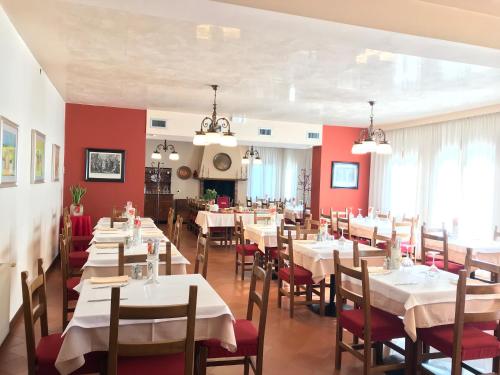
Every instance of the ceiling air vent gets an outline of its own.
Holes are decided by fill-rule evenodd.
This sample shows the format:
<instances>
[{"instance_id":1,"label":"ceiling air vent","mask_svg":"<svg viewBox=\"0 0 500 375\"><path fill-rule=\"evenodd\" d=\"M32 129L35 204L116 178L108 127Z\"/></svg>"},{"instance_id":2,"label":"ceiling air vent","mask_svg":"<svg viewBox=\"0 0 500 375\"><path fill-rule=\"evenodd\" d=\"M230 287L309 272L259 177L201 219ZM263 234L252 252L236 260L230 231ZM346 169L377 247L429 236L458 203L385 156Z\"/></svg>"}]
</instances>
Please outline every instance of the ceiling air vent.
<instances>
[{"instance_id":1,"label":"ceiling air vent","mask_svg":"<svg viewBox=\"0 0 500 375\"><path fill-rule=\"evenodd\" d=\"M318 132L307 132L307 139L313 139L315 140L320 138L320 133Z\"/></svg>"},{"instance_id":2,"label":"ceiling air vent","mask_svg":"<svg viewBox=\"0 0 500 375\"><path fill-rule=\"evenodd\" d=\"M257 133L261 136L271 136L272 130L269 128L259 128L259 133Z\"/></svg>"},{"instance_id":3,"label":"ceiling air vent","mask_svg":"<svg viewBox=\"0 0 500 375\"><path fill-rule=\"evenodd\" d=\"M150 125L151 128L167 129L167 121L164 119L157 119L151 118Z\"/></svg>"}]
</instances>

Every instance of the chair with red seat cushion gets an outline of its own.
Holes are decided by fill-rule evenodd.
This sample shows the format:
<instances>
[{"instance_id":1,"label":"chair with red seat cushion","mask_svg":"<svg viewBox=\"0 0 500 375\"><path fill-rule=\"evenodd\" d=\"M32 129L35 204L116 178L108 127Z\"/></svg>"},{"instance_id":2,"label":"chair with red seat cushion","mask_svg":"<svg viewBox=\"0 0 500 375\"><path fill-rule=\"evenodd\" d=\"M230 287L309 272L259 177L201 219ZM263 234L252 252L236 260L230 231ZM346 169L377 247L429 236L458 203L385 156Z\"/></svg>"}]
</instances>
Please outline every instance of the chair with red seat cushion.
<instances>
[{"instance_id":1,"label":"chair with red seat cushion","mask_svg":"<svg viewBox=\"0 0 500 375\"><path fill-rule=\"evenodd\" d=\"M197 285L190 285L188 303L173 305L141 306L120 306L120 287L112 287L111 298L110 325L109 332L109 347L107 371L107 375L126 374L134 375L145 372L149 375L159 374L184 375L192 375L194 370L194 341L197 299ZM173 319L186 318L185 336L176 340L158 340L146 342L136 342L128 341L122 344L119 340L120 321L127 320L149 321L153 319Z\"/></svg>"},{"instance_id":2,"label":"chair with red seat cushion","mask_svg":"<svg viewBox=\"0 0 500 375\"><path fill-rule=\"evenodd\" d=\"M85 251L70 251L68 255L68 258L69 266L74 269L80 269L84 266L88 259L89 254Z\"/></svg>"},{"instance_id":3,"label":"chair with red seat cushion","mask_svg":"<svg viewBox=\"0 0 500 375\"><path fill-rule=\"evenodd\" d=\"M66 286L67 290L68 300L78 300L79 296L79 294L74 288L80 283L81 279L80 277L72 277L66 280Z\"/></svg>"},{"instance_id":4,"label":"chair with red seat cushion","mask_svg":"<svg viewBox=\"0 0 500 375\"><path fill-rule=\"evenodd\" d=\"M219 196L217 199L217 204L221 209L225 208L229 208L230 206L230 198L227 196Z\"/></svg>"},{"instance_id":5,"label":"chair with red seat cushion","mask_svg":"<svg viewBox=\"0 0 500 375\"><path fill-rule=\"evenodd\" d=\"M382 260L389 256L388 249L372 250L371 246L370 248L364 250L360 250L358 241L354 239L353 244L353 263L354 267L360 267L360 259L374 258Z\"/></svg>"},{"instance_id":6,"label":"chair with red seat cushion","mask_svg":"<svg viewBox=\"0 0 500 375\"><path fill-rule=\"evenodd\" d=\"M201 342L200 347L200 370L199 375L206 375L206 366L235 365L244 365L246 375L250 366L256 375L262 375L263 367L263 352L270 284L272 273L271 264L268 262L265 270L259 266L261 254L257 254L253 264L246 319L238 319L234 324L234 329L237 348L235 352L230 352L221 346L220 340L211 339ZM252 322L254 307L260 308L258 327ZM262 290L260 294L256 292L256 286L259 279L262 285ZM255 363L251 358L256 356ZM222 359L227 359L222 362L219 361Z\"/></svg>"},{"instance_id":7,"label":"chair with red seat cushion","mask_svg":"<svg viewBox=\"0 0 500 375\"><path fill-rule=\"evenodd\" d=\"M449 261L448 260L447 267L446 267L443 259L436 259L434 262L435 265L438 269L445 270L452 273L458 274L460 270L464 270L464 265ZM425 261L425 265L430 266L432 265L433 261L429 259Z\"/></svg>"},{"instance_id":8,"label":"chair with red seat cushion","mask_svg":"<svg viewBox=\"0 0 500 375\"><path fill-rule=\"evenodd\" d=\"M235 226L234 225L235 248L235 273L238 274L239 267L241 267L241 280L244 280L245 275L245 271L251 271L253 266L253 258L251 262L248 262L245 258L250 256L255 257L255 255L261 252L257 244L247 244L245 239L244 232L243 219L241 214L238 219L235 212L234 216L234 220Z\"/></svg>"},{"instance_id":9,"label":"chair with red seat cushion","mask_svg":"<svg viewBox=\"0 0 500 375\"><path fill-rule=\"evenodd\" d=\"M313 281L311 272L300 266L294 264L294 255L292 234L289 230L287 236L282 235L277 227L278 257L278 307L281 309L282 297L287 297L290 301L290 311L289 309L290 318L293 318L295 305L310 305L319 303L320 307L320 315L324 315L325 309L325 304L324 300L325 294L325 279L321 280L318 284ZM312 299L313 294L319 296L319 299ZM285 289L283 282L287 283L289 287ZM297 298L305 296L305 300Z\"/></svg>"},{"instance_id":10,"label":"chair with red seat cushion","mask_svg":"<svg viewBox=\"0 0 500 375\"><path fill-rule=\"evenodd\" d=\"M38 273L37 277L28 282L28 273L25 271L21 273L22 290L23 298L23 308L25 327L28 365L28 373L31 375L59 375L55 365L56 360L63 342L63 338L60 333L48 334L48 324L45 276L42 266L42 260L38 258ZM91 373L100 372L101 365L102 353L91 353L85 356L85 365L74 373ZM41 336L37 345L35 342L35 325L38 319L40 322ZM39 303L34 306L35 300Z\"/></svg>"},{"instance_id":11,"label":"chair with red seat cushion","mask_svg":"<svg viewBox=\"0 0 500 375\"><path fill-rule=\"evenodd\" d=\"M437 256L435 263L438 268L449 272L458 273L465 266L454 262L449 261L448 248L448 235L446 229L442 228L432 229L427 227L424 222L421 228L421 258L423 263L427 265L432 265L432 258L428 252L433 251Z\"/></svg>"},{"instance_id":12,"label":"chair with red seat cushion","mask_svg":"<svg viewBox=\"0 0 500 375\"><path fill-rule=\"evenodd\" d=\"M452 358L452 375L458 375L462 373L462 367L474 373L479 373L469 365L462 362L467 360L492 358L494 372L499 373L500 342L498 321L500 317L500 312L494 303L489 307L483 307L480 312L466 308L466 304L470 300L467 296L473 295L480 298L489 295L498 295L500 291L500 284L479 284L467 285L467 270L460 270L457 286L454 324L439 326L418 330L418 342L417 347L430 346L436 349L444 356ZM484 322L487 327L492 321L496 322L495 336L481 330L479 324ZM420 353L419 358L426 360L430 355L426 353ZM496 270L500 270L499 265Z\"/></svg>"},{"instance_id":13,"label":"chair with red seat cushion","mask_svg":"<svg viewBox=\"0 0 500 375\"><path fill-rule=\"evenodd\" d=\"M404 337L406 341L410 340L405 333L402 321L396 316L384 311L375 308L370 305L370 294L367 259L361 259L361 271L343 266L340 262L339 250L334 250L334 257L335 277L337 281L336 287L337 315L335 355L335 368L340 371L341 367L342 352L348 352L364 362L363 375L386 372L405 368L405 363L391 364L382 364L383 344L405 356L405 350L392 343L390 340ZM342 275L347 275L351 278L359 281L361 285L361 293L357 290L348 289L343 285L346 279ZM349 331L353 336L354 344L349 344L343 340L343 330ZM354 302L355 310L343 310L344 302L348 299ZM372 347L375 347L377 360L374 365L372 358ZM357 338L363 338L363 344L357 344ZM361 354L358 350L362 350Z\"/></svg>"},{"instance_id":14,"label":"chair with red seat cushion","mask_svg":"<svg viewBox=\"0 0 500 375\"><path fill-rule=\"evenodd\" d=\"M74 269L69 263L69 244L67 238L64 233L60 235L60 253L62 281L62 296L63 300L62 306L63 330L67 325L69 318L68 314L74 312L74 307L69 306L71 301L77 301L79 297L79 293L73 289L79 284L80 280L79 272Z\"/></svg>"}]
</instances>

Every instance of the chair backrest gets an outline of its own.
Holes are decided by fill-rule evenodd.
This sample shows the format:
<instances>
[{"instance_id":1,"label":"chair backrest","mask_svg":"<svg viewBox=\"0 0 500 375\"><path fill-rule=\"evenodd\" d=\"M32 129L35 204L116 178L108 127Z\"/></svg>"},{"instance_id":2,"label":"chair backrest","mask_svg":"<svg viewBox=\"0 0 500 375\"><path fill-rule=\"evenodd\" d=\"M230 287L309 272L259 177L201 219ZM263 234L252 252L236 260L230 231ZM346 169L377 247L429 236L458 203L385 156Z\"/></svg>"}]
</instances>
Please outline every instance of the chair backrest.
<instances>
[{"instance_id":1,"label":"chair backrest","mask_svg":"<svg viewBox=\"0 0 500 375\"><path fill-rule=\"evenodd\" d=\"M35 331L35 323L40 320L41 337L48 335L48 327L47 306L46 293L45 274L43 270L43 266L42 259L37 259L37 269L38 275L28 282L28 271L21 272L21 277L23 304L23 309L25 328L28 366L28 373L31 375L36 375L36 354Z\"/></svg>"},{"instance_id":2,"label":"chair backrest","mask_svg":"<svg viewBox=\"0 0 500 375\"><path fill-rule=\"evenodd\" d=\"M61 234L59 238L59 249L61 265L62 280L63 284L63 289L67 288L66 287L66 280L70 278L72 273L69 264L69 245L66 238L64 234Z\"/></svg>"},{"instance_id":3,"label":"chair backrest","mask_svg":"<svg viewBox=\"0 0 500 375\"><path fill-rule=\"evenodd\" d=\"M254 307L255 305L260 309L258 332L258 357L262 358L264 347L264 338L266 325L269 295L270 285L272 274L272 263L267 263L265 269L259 266L261 262L261 256L257 253L254 259L249 295L247 313L247 320L252 320ZM262 283L262 290L259 294L256 290L258 280Z\"/></svg>"},{"instance_id":4,"label":"chair backrest","mask_svg":"<svg viewBox=\"0 0 500 375\"><path fill-rule=\"evenodd\" d=\"M392 231L392 235L390 236L385 235L381 234L378 233L378 229L376 226L374 229L374 241L371 246L376 246L377 243L385 242L386 244L386 248L389 252L390 254L390 250L393 246L393 245L396 241L396 231L394 230Z\"/></svg>"},{"instance_id":5,"label":"chair backrest","mask_svg":"<svg viewBox=\"0 0 500 375\"><path fill-rule=\"evenodd\" d=\"M284 236L280 235L278 227L277 230L277 239L278 261L278 269L289 267L290 281L291 289L294 284L294 265L293 242L292 235L291 231L288 231L288 234Z\"/></svg>"},{"instance_id":6,"label":"chair backrest","mask_svg":"<svg viewBox=\"0 0 500 375\"><path fill-rule=\"evenodd\" d=\"M367 260L361 260L361 271L341 265L339 251L334 249L334 263L335 277L337 281L335 286L336 290L336 300L338 304L338 317L342 314L344 304L348 300L352 301L356 307L362 309L364 314L364 336L362 339L366 342L371 342L371 322L370 299L368 268ZM356 293L353 291L346 288L345 284L346 281L344 275L354 279L361 283L361 294Z\"/></svg>"},{"instance_id":7,"label":"chair backrest","mask_svg":"<svg viewBox=\"0 0 500 375\"><path fill-rule=\"evenodd\" d=\"M350 222L350 218L348 214L345 218L337 214L336 223L337 221L337 229L340 233L341 229L343 229L343 233L346 238L350 239L351 237Z\"/></svg>"},{"instance_id":8,"label":"chair backrest","mask_svg":"<svg viewBox=\"0 0 500 375\"><path fill-rule=\"evenodd\" d=\"M299 225L296 225L296 239L301 240L305 240L309 239L309 236L316 236L319 232L319 228L304 228Z\"/></svg>"},{"instance_id":9,"label":"chair backrest","mask_svg":"<svg viewBox=\"0 0 500 375\"><path fill-rule=\"evenodd\" d=\"M370 258L386 258L389 254L389 249L371 250L373 249L360 250L358 241L354 240L353 243L353 263L354 267L360 267L360 260Z\"/></svg>"},{"instance_id":10,"label":"chair backrest","mask_svg":"<svg viewBox=\"0 0 500 375\"><path fill-rule=\"evenodd\" d=\"M229 208L230 206L230 198L227 196L219 196L217 199L217 204L219 207L220 208Z\"/></svg>"},{"instance_id":11,"label":"chair backrest","mask_svg":"<svg viewBox=\"0 0 500 375\"><path fill-rule=\"evenodd\" d=\"M295 231L296 229L296 225L289 224L285 224L285 219L281 219L278 233L282 236L287 236L287 234L290 231ZM287 233L285 233L286 230Z\"/></svg>"},{"instance_id":12,"label":"chair backrest","mask_svg":"<svg viewBox=\"0 0 500 375\"><path fill-rule=\"evenodd\" d=\"M174 245L179 251L181 246L182 229L183 221L183 220L182 216L178 215L177 216L174 228L173 239L172 241Z\"/></svg>"},{"instance_id":13,"label":"chair backrest","mask_svg":"<svg viewBox=\"0 0 500 375\"><path fill-rule=\"evenodd\" d=\"M395 217L392 220L392 230L398 232L397 237L404 241L408 241L412 244L414 244L415 237L414 234L414 222L412 221L400 220L402 221L397 221Z\"/></svg>"},{"instance_id":14,"label":"chair backrest","mask_svg":"<svg viewBox=\"0 0 500 375\"><path fill-rule=\"evenodd\" d=\"M498 226L496 225L494 229L493 240L496 241L500 240L500 230Z\"/></svg>"},{"instance_id":15,"label":"chair backrest","mask_svg":"<svg viewBox=\"0 0 500 375\"><path fill-rule=\"evenodd\" d=\"M170 207L168 211L167 222L167 236L169 240L171 240L173 236L174 226L175 211L174 208Z\"/></svg>"},{"instance_id":16,"label":"chair backrest","mask_svg":"<svg viewBox=\"0 0 500 375\"><path fill-rule=\"evenodd\" d=\"M235 214L234 212L234 223L235 225L233 234L235 238L235 244L237 245L241 245L245 244L244 231L243 220L241 214L238 219L236 212Z\"/></svg>"},{"instance_id":17,"label":"chair backrest","mask_svg":"<svg viewBox=\"0 0 500 375\"><path fill-rule=\"evenodd\" d=\"M112 217L118 218L122 216L125 210L124 207L120 208L113 207L112 212L111 218Z\"/></svg>"},{"instance_id":18,"label":"chair backrest","mask_svg":"<svg viewBox=\"0 0 500 375\"><path fill-rule=\"evenodd\" d=\"M118 249L118 275L122 277L125 273L125 269L124 271L125 264L144 263L147 261L147 254L138 254L124 255L124 244L119 242ZM172 259L171 242L166 242L166 252L159 254L159 262L165 262L165 275L172 275Z\"/></svg>"},{"instance_id":19,"label":"chair backrest","mask_svg":"<svg viewBox=\"0 0 500 375\"><path fill-rule=\"evenodd\" d=\"M192 375L194 371L194 341L196 314L197 294L197 286L191 285L189 288L189 298L187 304L159 306L120 306L120 288L114 287L111 293L111 305L109 339L108 366L107 374L112 375L117 374L117 369L118 357L139 356L154 356L184 353L184 375ZM187 318L185 338L174 340L156 340L152 342L138 343L134 340L123 342L119 341L118 337L119 325L119 320L141 320L164 319L177 319L180 318ZM164 370L167 374L168 369Z\"/></svg>"},{"instance_id":20,"label":"chair backrest","mask_svg":"<svg viewBox=\"0 0 500 375\"><path fill-rule=\"evenodd\" d=\"M486 282L496 282L500 281L500 265L495 264L476 259L473 258L473 249L467 248L466 258L465 260L464 269L466 270L466 274L469 275L476 269L480 269L489 272L491 276L490 280L479 279ZM475 278L478 279L477 275L476 273Z\"/></svg>"},{"instance_id":21,"label":"chair backrest","mask_svg":"<svg viewBox=\"0 0 500 375\"><path fill-rule=\"evenodd\" d=\"M118 217L114 217L114 216L110 218L110 227L113 228L114 228L114 224L118 222L123 223L127 222L129 220L126 218Z\"/></svg>"},{"instance_id":22,"label":"chair backrest","mask_svg":"<svg viewBox=\"0 0 500 375\"><path fill-rule=\"evenodd\" d=\"M202 275L205 279L207 278L208 260L208 248L207 244L208 242L206 238L199 232L197 239L197 249L196 256L194 273L198 273Z\"/></svg>"},{"instance_id":23,"label":"chair backrest","mask_svg":"<svg viewBox=\"0 0 500 375\"><path fill-rule=\"evenodd\" d=\"M430 229L432 228L427 228L424 222L421 228L421 256L423 264L426 260L426 251L434 251L442 255L444 262L444 269L448 272L448 235L446 229L442 228ZM429 245L428 241L434 241L434 245Z\"/></svg>"},{"instance_id":24,"label":"chair backrest","mask_svg":"<svg viewBox=\"0 0 500 375\"><path fill-rule=\"evenodd\" d=\"M491 311L485 311L485 309L470 311L466 307L468 295L478 296L483 295L496 295L500 294L500 284L493 284L467 285L467 270L460 270L457 286L454 329L452 364L452 369L453 373L460 373L462 358L461 360L462 340L464 323L490 322L495 321L498 323L495 331L497 339L500 341L500 331L498 322L500 318L500 309L498 309L498 304L493 304ZM495 301L499 302L498 297Z\"/></svg>"},{"instance_id":25,"label":"chair backrest","mask_svg":"<svg viewBox=\"0 0 500 375\"><path fill-rule=\"evenodd\" d=\"M270 214L264 213L259 213L256 209L253 214L254 214L254 224L258 224L259 222L263 222L267 223L271 222L272 218Z\"/></svg>"}]
</instances>

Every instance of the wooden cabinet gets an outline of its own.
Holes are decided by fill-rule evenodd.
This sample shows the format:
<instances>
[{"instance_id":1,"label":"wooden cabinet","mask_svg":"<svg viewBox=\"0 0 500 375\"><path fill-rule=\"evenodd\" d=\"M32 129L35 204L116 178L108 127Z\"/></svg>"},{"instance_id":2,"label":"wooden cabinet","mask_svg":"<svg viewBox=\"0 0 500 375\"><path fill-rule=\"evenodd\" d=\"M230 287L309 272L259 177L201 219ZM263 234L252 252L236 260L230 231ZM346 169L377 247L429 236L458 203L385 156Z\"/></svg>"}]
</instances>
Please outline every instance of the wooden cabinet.
<instances>
[{"instance_id":1,"label":"wooden cabinet","mask_svg":"<svg viewBox=\"0 0 500 375\"><path fill-rule=\"evenodd\" d=\"M157 222L167 223L167 217L169 209L173 206L174 202L173 198L173 194L145 194L144 211L144 216L153 218Z\"/></svg>"}]
</instances>

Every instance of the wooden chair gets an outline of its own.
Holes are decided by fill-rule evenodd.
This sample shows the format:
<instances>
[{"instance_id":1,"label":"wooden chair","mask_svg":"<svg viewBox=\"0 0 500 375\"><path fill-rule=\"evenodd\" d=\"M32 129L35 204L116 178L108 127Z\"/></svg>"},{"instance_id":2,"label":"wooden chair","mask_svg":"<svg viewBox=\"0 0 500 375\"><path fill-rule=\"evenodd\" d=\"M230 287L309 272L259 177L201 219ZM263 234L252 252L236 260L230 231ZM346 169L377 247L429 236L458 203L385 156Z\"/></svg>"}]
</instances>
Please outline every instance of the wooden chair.
<instances>
[{"instance_id":1,"label":"wooden chair","mask_svg":"<svg viewBox=\"0 0 500 375\"><path fill-rule=\"evenodd\" d=\"M28 369L28 375L58 374L55 363L64 339L60 333L49 334L48 329L48 312L46 293L45 275L42 265L42 259L38 259L37 264L37 276L30 281L28 279L28 271L21 272L21 281L23 301L23 307L26 341ZM78 373L85 373L100 372L100 357L96 354L91 354L85 355L85 365L79 369ZM37 345L35 338L35 325L39 319L40 323L41 336Z\"/></svg>"},{"instance_id":2,"label":"wooden chair","mask_svg":"<svg viewBox=\"0 0 500 375\"><path fill-rule=\"evenodd\" d=\"M269 224L271 222L272 218L272 216L268 214L258 213L258 211L254 211L253 216L254 214L254 224L258 224L262 222L265 224Z\"/></svg>"},{"instance_id":3,"label":"wooden chair","mask_svg":"<svg viewBox=\"0 0 500 375\"><path fill-rule=\"evenodd\" d=\"M114 228L114 224L117 223L125 223L129 220L127 218L117 217L114 216L110 218L110 228Z\"/></svg>"},{"instance_id":4,"label":"wooden chair","mask_svg":"<svg viewBox=\"0 0 500 375\"><path fill-rule=\"evenodd\" d=\"M340 262L339 250L334 250L334 262L336 281L337 320L336 329L335 364L337 370L341 369L342 352L348 352L363 362L363 374L381 373L405 368L405 363L389 364L383 364L382 360L383 344L404 355L405 351L389 341L404 337L407 346L410 340L405 333L402 320L396 316L370 306L370 292L367 260L361 260L361 271L343 266ZM344 287L345 279L341 275L345 275L357 280L361 283L361 294L355 292ZM344 341L343 333L344 329L349 331L353 336L354 342L357 337L362 338L363 343L359 344L355 342L351 344ZM351 310L344 310L343 307L347 300L352 301L357 308ZM372 348L375 348L376 360L374 365L372 359Z\"/></svg>"},{"instance_id":5,"label":"wooden chair","mask_svg":"<svg viewBox=\"0 0 500 375\"><path fill-rule=\"evenodd\" d=\"M279 228L279 234L282 236L287 236L289 231L295 231L297 226L297 225L286 224L285 221L285 219L281 219L280 225ZM286 232L288 233L285 233Z\"/></svg>"},{"instance_id":6,"label":"wooden chair","mask_svg":"<svg viewBox=\"0 0 500 375\"><path fill-rule=\"evenodd\" d=\"M79 297L79 293L74 288L81 282L80 274L70 267L69 262L69 245L67 240L63 234L60 235L60 255L62 279L62 326L64 331L69 321L68 314L74 312L75 306L70 307L69 303L73 301L75 305Z\"/></svg>"},{"instance_id":7,"label":"wooden chair","mask_svg":"<svg viewBox=\"0 0 500 375\"><path fill-rule=\"evenodd\" d=\"M112 212L111 218L121 218L125 211L125 209L124 207L120 208L113 207Z\"/></svg>"},{"instance_id":8,"label":"wooden chair","mask_svg":"<svg viewBox=\"0 0 500 375\"><path fill-rule=\"evenodd\" d=\"M296 225L296 229L295 230L296 232L295 239L300 240L306 240L311 238L309 237L313 237L316 240L315 236L316 237L319 232L319 228L311 228L307 229L300 226L301 225Z\"/></svg>"},{"instance_id":9,"label":"wooden chair","mask_svg":"<svg viewBox=\"0 0 500 375\"><path fill-rule=\"evenodd\" d=\"M293 241L291 232L288 232L288 236L281 236L277 227L278 257L278 307L281 308L282 302L281 297L284 296L290 299L290 318L294 317L294 309L296 305L310 305L319 303L320 307L320 315L323 316L325 311L325 279L321 280L318 286L312 279L312 273L304 268L295 264L294 260ZM319 296L319 300L313 300L312 294ZM296 297L301 297L305 295L305 300L296 300ZM283 281L289 285L289 289L284 288ZM315 289L319 286L319 292Z\"/></svg>"},{"instance_id":10,"label":"wooden chair","mask_svg":"<svg viewBox=\"0 0 500 375\"><path fill-rule=\"evenodd\" d=\"M430 346L436 349L441 353L418 353L419 370L425 371L421 364L425 359L440 357L452 357L451 375L461 375L462 367L475 374L480 373L463 361L475 359L484 359L493 358L493 370L495 374L500 374L499 364L500 352L499 346L500 336L500 328L498 322L500 318L500 311L495 304L489 311L484 309L473 312L466 308L467 296L496 295L500 294L500 284L467 285L467 271L462 269L459 273L456 296L455 319L454 324L437 326L418 330L418 337L417 348L424 346ZM496 323L495 336L485 332L477 325L481 323L492 323Z\"/></svg>"},{"instance_id":11,"label":"wooden chair","mask_svg":"<svg viewBox=\"0 0 500 375\"><path fill-rule=\"evenodd\" d=\"M142 263L146 263L147 259L147 254L140 254L124 255L124 244L119 242L118 249L118 275L122 277L125 273L125 264ZM159 262L165 262L165 275L172 275L172 260L171 243L166 241L166 249L165 253L159 253Z\"/></svg>"},{"instance_id":12,"label":"wooden chair","mask_svg":"<svg viewBox=\"0 0 500 375\"><path fill-rule=\"evenodd\" d=\"M235 216L235 225L234 229L235 245L235 273L238 274L239 267L241 267L241 280L244 280L244 275L246 270L252 270L247 266L253 266L253 262L248 262L245 258L250 256L255 257L256 253L260 252L257 244L247 244L244 235L244 229L242 216L240 214L239 219L236 219L236 213Z\"/></svg>"},{"instance_id":13,"label":"wooden chair","mask_svg":"<svg viewBox=\"0 0 500 375\"><path fill-rule=\"evenodd\" d=\"M495 241L499 241L500 239L500 230L498 226L495 226L494 230L493 239Z\"/></svg>"},{"instance_id":14,"label":"wooden chair","mask_svg":"<svg viewBox=\"0 0 500 375\"><path fill-rule=\"evenodd\" d=\"M467 247L466 257L464 267L468 276L474 273L474 279L480 280L484 282L492 282L497 283L500 279L500 266L495 264L476 259L473 258L473 249ZM480 269L480 270L489 272L490 276L489 280L479 278L475 271L476 269Z\"/></svg>"},{"instance_id":15,"label":"wooden chair","mask_svg":"<svg viewBox=\"0 0 500 375\"><path fill-rule=\"evenodd\" d=\"M396 231L393 230L391 236L384 235L378 233L378 229L376 226L374 229L374 246L381 249L386 250L387 250L389 254L391 249L392 249L393 245L396 241Z\"/></svg>"},{"instance_id":16,"label":"wooden chair","mask_svg":"<svg viewBox=\"0 0 500 375\"><path fill-rule=\"evenodd\" d=\"M174 222L175 212L173 208L169 208L167 219L167 226L166 231L167 231L166 235L170 240L173 236L174 228Z\"/></svg>"},{"instance_id":17,"label":"wooden chair","mask_svg":"<svg viewBox=\"0 0 500 375\"><path fill-rule=\"evenodd\" d=\"M354 267L360 267L360 260L370 258L382 258L385 260L386 257L390 255L388 249L372 250L360 250L358 241L354 240L353 243L353 263Z\"/></svg>"},{"instance_id":18,"label":"wooden chair","mask_svg":"<svg viewBox=\"0 0 500 375\"><path fill-rule=\"evenodd\" d=\"M181 247L182 227L183 223L183 219L182 216L178 215L177 216L174 228L173 237L172 241L175 247L176 247L179 251Z\"/></svg>"},{"instance_id":19,"label":"wooden chair","mask_svg":"<svg viewBox=\"0 0 500 375\"><path fill-rule=\"evenodd\" d=\"M421 228L421 259L423 264L428 265L432 265L432 258L427 256L427 251L435 251L438 255L439 258L436 258L435 263L436 267L452 273L458 273L465 266L448 260L448 235L446 229L427 229L425 222ZM434 245L428 243L428 241L434 241Z\"/></svg>"},{"instance_id":20,"label":"wooden chair","mask_svg":"<svg viewBox=\"0 0 500 375\"><path fill-rule=\"evenodd\" d=\"M67 242L68 248L68 262L71 268L77 270L81 274L81 269L88 259L88 254L85 250L89 247L89 243L93 237L92 235L82 236L73 236L72 221L68 215L63 221L62 233L65 237Z\"/></svg>"},{"instance_id":21,"label":"wooden chair","mask_svg":"<svg viewBox=\"0 0 500 375\"><path fill-rule=\"evenodd\" d=\"M339 234L342 233L342 228L343 230L343 234L345 238L350 239L351 239L351 235L350 218L348 214L346 217L344 217L337 215L336 221L337 225L337 229Z\"/></svg>"},{"instance_id":22,"label":"wooden chair","mask_svg":"<svg viewBox=\"0 0 500 375\"><path fill-rule=\"evenodd\" d=\"M208 245L207 247L208 240L200 233L197 238L197 251L196 256L194 273L198 273L202 275L205 279L207 278L208 260Z\"/></svg>"},{"instance_id":23,"label":"wooden chair","mask_svg":"<svg viewBox=\"0 0 500 375\"><path fill-rule=\"evenodd\" d=\"M135 371L145 372L149 375L171 373L189 375L194 375L195 328L197 297L197 286L191 285L189 289L189 296L187 304L159 306L120 306L120 288L116 287L112 288L109 339L109 348L107 374L112 375L123 373L124 369L128 373ZM178 319L187 318L185 337L175 340L157 340L153 342L139 343L134 340L123 342L119 341L119 320L144 320L149 321L155 319Z\"/></svg>"},{"instance_id":24,"label":"wooden chair","mask_svg":"<svg viewBox=\"0 0 500 375\"><path fill-rule=\"evenodd\" d=\"M267 264L265 269L260 267L260 255L257 254L253 264L246 319L240 319L236 320L234 327L237 344L237 351L232 353L222 348L218 340L209 340L202 342L201 346L200 355L201 370L200 375L206 375L206 367L217 366L239 365L244 364L244 373L248 374L250 366L255 375L263 375L264 339L266 326L270 284L272 271L271 264ZM258 329L252 322L253 318L254 306L259 308L259 316ZM256 289L257 281L262 282L262 290L259 294ZM245 342L240 342L243 338Z\"/></svg>"}]
</instances>

